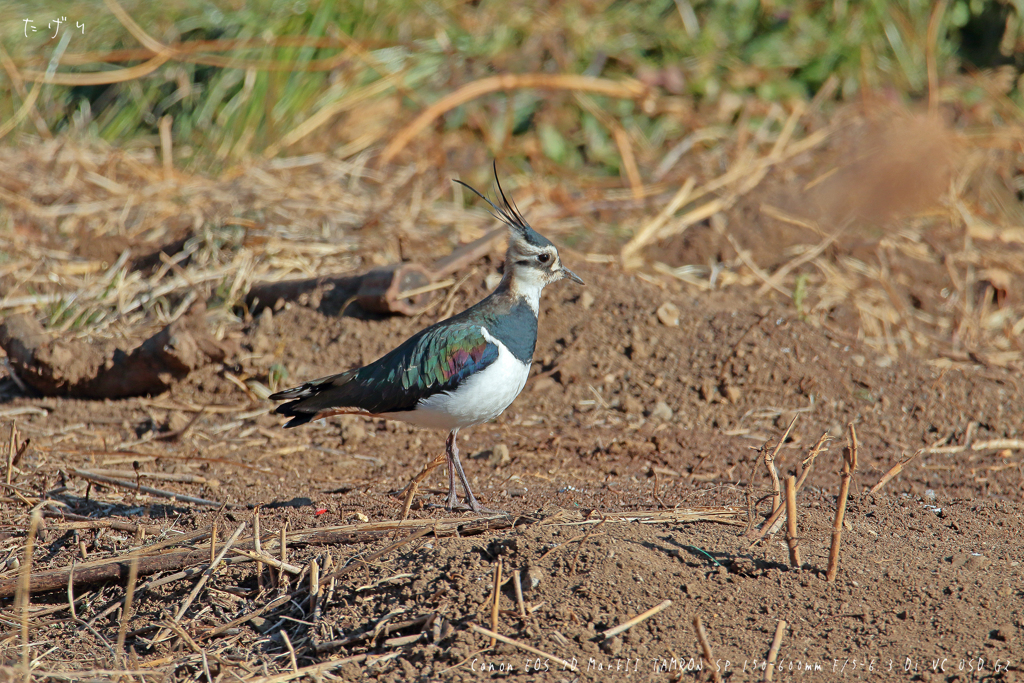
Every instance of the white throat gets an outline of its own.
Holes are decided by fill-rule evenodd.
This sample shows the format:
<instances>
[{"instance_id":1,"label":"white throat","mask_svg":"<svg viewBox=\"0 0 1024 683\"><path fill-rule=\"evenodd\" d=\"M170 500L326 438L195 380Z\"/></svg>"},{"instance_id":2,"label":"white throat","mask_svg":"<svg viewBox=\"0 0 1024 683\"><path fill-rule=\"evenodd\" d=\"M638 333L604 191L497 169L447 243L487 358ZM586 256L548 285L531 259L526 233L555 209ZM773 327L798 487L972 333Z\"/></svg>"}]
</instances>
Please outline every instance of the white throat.
<instances>
[{"instance_id":1,"label":"white throat","mask_svg":"<svg viewBox=\"0 0 1024 683\"><path fill-rule=\"evenodd\" d=\"M510 292L517 298L521 298L526 300L535 315L539 315L539 302L545 283L531 278L515 277L510 281Z\"/></svg>"}]
</instances>

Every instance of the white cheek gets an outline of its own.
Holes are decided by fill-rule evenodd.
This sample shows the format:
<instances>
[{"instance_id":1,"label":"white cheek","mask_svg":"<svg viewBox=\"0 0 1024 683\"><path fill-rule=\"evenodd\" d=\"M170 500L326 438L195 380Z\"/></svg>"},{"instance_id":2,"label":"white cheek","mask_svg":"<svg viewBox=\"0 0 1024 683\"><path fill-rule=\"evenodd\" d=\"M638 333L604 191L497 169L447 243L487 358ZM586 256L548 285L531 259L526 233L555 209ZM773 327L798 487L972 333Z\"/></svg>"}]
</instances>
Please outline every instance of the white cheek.
<instances>
[{"instance_id":1,"label":"white cheek","mask_svg":"<svg viewBox=\"0 0 1024 683\"><path fill-rule=\"evenodd\" d=\"M528 283L534 285L544 282L544 276L542 272L534 269L529 269L524 275L523 280Z\"/></svg>"}]
</instances>

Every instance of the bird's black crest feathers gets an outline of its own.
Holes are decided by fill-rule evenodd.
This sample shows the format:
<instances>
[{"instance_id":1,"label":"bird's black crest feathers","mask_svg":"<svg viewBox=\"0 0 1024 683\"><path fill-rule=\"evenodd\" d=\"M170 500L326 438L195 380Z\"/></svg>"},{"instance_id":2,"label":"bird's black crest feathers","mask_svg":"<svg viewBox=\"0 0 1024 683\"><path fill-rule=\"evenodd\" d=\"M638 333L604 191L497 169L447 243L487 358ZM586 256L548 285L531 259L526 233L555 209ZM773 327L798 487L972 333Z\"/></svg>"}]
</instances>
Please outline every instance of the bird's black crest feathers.
<instances>
[{"instance_id":1,"label":"bird's black crest feathers","mask_svg":"<svg viewBox=\"0 0 1024 683\"><path fill-rule=\"evenodd\" d=\"M494 167L494 173L495 181L503 206L498 206L487 197L471 186L460 180L453 181L465 187L489 204L497 212L492 215L510 227L520 236L533 246L542 247L551 245L550 241L532 229L515 204L514 200L510 201L504 192L499 180L495 160Z\"/></svg>"}]
</instances>

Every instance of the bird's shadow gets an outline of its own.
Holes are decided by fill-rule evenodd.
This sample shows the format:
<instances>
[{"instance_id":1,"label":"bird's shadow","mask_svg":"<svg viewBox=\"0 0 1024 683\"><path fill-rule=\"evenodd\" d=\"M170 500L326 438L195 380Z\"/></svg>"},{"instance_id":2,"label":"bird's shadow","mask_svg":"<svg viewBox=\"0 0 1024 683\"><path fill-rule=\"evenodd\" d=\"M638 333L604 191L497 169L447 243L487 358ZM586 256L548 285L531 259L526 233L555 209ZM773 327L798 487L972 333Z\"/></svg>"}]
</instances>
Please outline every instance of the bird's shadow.
<instances>
[{"instance_id":1,"label":"bird's shadow","mask_svg":"<svg viewBox=\"0 0 1024 683\"><path fill-rule=\"evenodd\" d=\"M299 509L305 507L310 507L314 506L314 501L307 497L295 497L290 500L284 501L274 501L265 503L261 503L257 506L262 510L269 510L289 508ZM256 508L256 503L245 506L251 509Z\"/></svg>"},{"instance_id":2,"label":"bird's shadow","mask_svg":"<svg viewBox=\"0 0 1024 683\"><path fill-rule=\"evenodd\" d=\"M65 492L49 497L64 504L68 512L98 520L109 518L121 518L144 517L154 522L164 519L171 519L177 515L181 515L194 510L191 506L173 504L169 502L164 503L150 502L143 504L130 505L121 503L111 503Z\"/></svg>"},{"instance_id":3,"label":"bird's shadow","mask_svg":"<svg viewBox=\"0 0 1024 683\"><path fill-rule=\"evenodd\" d=\"M368 310L362 307L355 298L359 287L343 283L338 283L333 286L326 286L322 292L319 303L316 308L317 312L327 317L349 317L365 321L377 321L387 319L391 315Z\"/></svg>"},{"instance_id":4,"label":"bird's shadow","mask_svg":"<svg viewBox=\"0 0 1024 683\"><path fill-rule=\"evenodd\" d=\"M714 568L721 566L725 567L729 573L746 575L756 577L772 569L777 569L785 571L791 569L787 564L759 559L748 553L743 555L719 551L711 552L693 545L681 543L671 536L664 536L659 539L675 547L669 548L648 544L653 549L659 549L684 561L681 553L686 552L698 562L685 562L691 566L697 567L709 565Z\"/></svg>"}]
</instances>

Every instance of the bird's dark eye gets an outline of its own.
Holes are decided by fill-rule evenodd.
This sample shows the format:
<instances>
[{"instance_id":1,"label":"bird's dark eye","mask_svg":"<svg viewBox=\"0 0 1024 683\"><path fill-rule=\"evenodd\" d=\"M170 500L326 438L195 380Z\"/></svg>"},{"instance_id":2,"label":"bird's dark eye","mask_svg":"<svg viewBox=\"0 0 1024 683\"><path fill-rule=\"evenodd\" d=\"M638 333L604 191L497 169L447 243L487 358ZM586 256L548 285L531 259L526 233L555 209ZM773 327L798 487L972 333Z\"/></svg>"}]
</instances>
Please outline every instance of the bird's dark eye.
<instances>
[{"instance_id":1,"label":"bird's dark eye","mask_svg":"<svg viewBox=\"0 0 1024 683\"><path fill-rule=\"evenodd\" d=\"M542 253L537 256L538 262L543 264L548 262L550 259L550 254L546 253Z\"/></svg>"}]
</instances>

